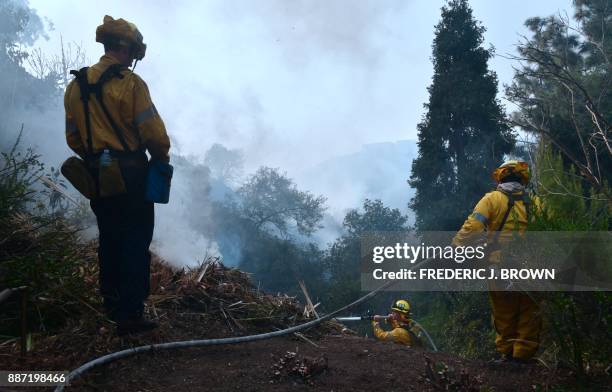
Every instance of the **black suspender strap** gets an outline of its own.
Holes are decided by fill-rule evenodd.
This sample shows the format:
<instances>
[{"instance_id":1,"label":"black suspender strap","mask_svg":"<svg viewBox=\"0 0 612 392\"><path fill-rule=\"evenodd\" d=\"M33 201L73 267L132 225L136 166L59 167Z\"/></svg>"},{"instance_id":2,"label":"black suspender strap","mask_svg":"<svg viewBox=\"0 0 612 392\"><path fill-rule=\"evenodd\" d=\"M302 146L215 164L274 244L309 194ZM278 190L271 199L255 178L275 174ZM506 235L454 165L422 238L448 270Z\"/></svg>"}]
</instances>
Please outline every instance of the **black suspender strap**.
<instances>
[{"instance_id":1,"label":"black suspender strap","mask_svg":"<svg viewBox=\"0 0 612 392\"><path fill-rule=\"evenodd\" d=\"M498 228L497 228L493 238L493 244L497 244L499 236L508 218L510 213L514 206L514 198L512 194L508 194L500 191L502 193L508 198L508 202L507 209Z\"/></svg>"},{"instance_id":2,"label":"black suspender strap","mask_svg":"<svg viewBox=\"0 0 612 392\"><path fill-rule=\"evenodd\" d=\"M523 196L523 199L522 199L526 209L526 213L527 225L529 225L531 221L530 210L531 212L531 201L529 196L527 192L524 192L522 196Z\"/></svg>"},{"instance_id":3,"label":"black suspender strap","mask_svg":"<svg viewBox=\"0 0 612 392\"><path fill-rule=\"evenodd\" d=\"M122 146L124 152L129 153L130 149L121 131L110 114L103 100L103 85L114 77L123 78L120 64L113 64L104 71L96 83L92 84L88 83L87 74L88 67L82 68L78 71L73 70L69 72L74 75L78 83L84 108L87 137L87 143L88 155L93 156L93 140L91 126L89 102L89 95L94 94L101 107L115 134Z\"/></svg>"}]
</instances>

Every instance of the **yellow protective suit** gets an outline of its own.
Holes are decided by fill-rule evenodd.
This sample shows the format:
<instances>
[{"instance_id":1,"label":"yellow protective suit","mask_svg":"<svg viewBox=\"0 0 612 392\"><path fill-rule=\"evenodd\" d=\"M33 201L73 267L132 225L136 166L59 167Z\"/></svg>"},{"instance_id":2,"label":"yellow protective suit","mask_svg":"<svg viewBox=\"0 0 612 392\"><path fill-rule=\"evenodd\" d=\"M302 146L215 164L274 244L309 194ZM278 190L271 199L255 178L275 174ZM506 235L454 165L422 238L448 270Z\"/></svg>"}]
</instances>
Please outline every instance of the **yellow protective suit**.
<instances>
[{"instance_id":1,"label":"yellow protective suit","mask_svg":"<svg viewBox=\"0 0 612 392\"><path fill-rule=\"evenodd\" d=\"M153 104L146 84L141 78L126 67L121 72L123 79L113 78L104 85L104 102L110 114L120 130L127 144L132 151L143 148L147 149L153 159L168 161L170 142L164 124ZM66 114L66 137L69 147L83 159L87 151L87 132L85 122L85 116L78 83L74 80L67 86L64 102ZM122 146L98 102L92 98L89 103L94 154L106 149L122 151ZM106 68L118 62L112 55L103 55L98 63L89 68L87 73L89 83L95 83Z\"/></svg>"},{"instance_id":2,"label":"yellow protective suit","mask_svg":"<svg viewBox=\"0 0 612 392\"><path fill-rule=\"evenodd\" d=\"M487 232L487 242L491 242L502 221L508 206L508 197L503 193L499 191L493 191L488 193L478 202L470 216L468 217L459 231L453 239L453 245L457 246L466 245L475 240L486 228ZM515 204L506 221L499 235L499 242L502 243L512 238L512 231L524 232L527 227L527 210L523 201L519 200ZM494 262L498 262L499 252L497 252L489 261Z\"/></svg>"},{"instance_id":3,"label":"yellow protective suit","mask_svg":"<svg viewBox=\"0 0 612 392\"><path fill-rule=\"evenodd\" d=\"M496 347L498 352L523 360L530 359L537 351L539 344L539 337L541 330L541 318L539 304L532 299L527 293L490 290L490 297L493 321L496 331ZM487 238L490 243L501 223L508 206L508 196L499 191L494 191L487 194L478 202L471 215L467 218L462 227L453 239L453 246L467 245L487 230ZM524 232L527 227L527 209L523 200L517 200L514 205L501 231L498 240L500 244L510 239L513 231ZM500 263L500 251L493 251L488 258L491 263ZM532 201L537 205L537 199Z\"/></svg>"},{"instance_id":4,"label":"yellow protective suit","mask_svg":"<svg viewBox=\"0 0 612 392\"><path fill-rule=\"evenodd\" d=\"M374 336L378 339L384 341L389 341L408 346L412 346L413 344L411 335L408 331L409 325L401 325L395 320L391 322L392 330L388 331L383 330L380 325L378 321L372 321L372 325Z\"/></svg>"}]
</instances>

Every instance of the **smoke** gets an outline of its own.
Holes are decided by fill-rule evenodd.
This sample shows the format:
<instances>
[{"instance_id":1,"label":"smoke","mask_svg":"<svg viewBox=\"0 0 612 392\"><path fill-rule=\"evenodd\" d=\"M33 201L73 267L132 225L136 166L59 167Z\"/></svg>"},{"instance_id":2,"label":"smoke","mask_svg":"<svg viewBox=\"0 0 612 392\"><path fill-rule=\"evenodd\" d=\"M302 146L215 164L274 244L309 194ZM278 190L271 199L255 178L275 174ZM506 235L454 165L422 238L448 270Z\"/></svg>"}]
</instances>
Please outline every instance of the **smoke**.
<instances>
[{"instance_id":1,"label":"smoke","mask_svg":"<svg viewBox=\"0 0 612 392\"><path fill-rule=\"evenodd\" d=\"M182 213L158 207L156 217L158 220L156 224L154 240L151 247L154 252L169 263L177 267L192 267L197 265L208 257L222 256L216 242L206 238L186 225L177 224L174 219L178 216L184 219L184 210Z\"/></svg>"},{"instance_id":2,"label":"smoke","mask_svg":"<svg viewBox=\"0 0 612 392\"><path fill-rule=\"evenodd\" d=\"M180 267L185 266L193 266L209 257L222 256L215 241L205 237L202 228L206 224L210 224L210 200L208 196L210 189L210 171L205 166L198 164L195 158L188 159L174 155L170 158L176 172L172 180L171 199L170 204L164 205L156 204L156 223L152 248L158 255L173 265ZM196 222L204 223L197 227L193 227Z\"/></svg>"},{"instance_id":3,"label":"smoke","mask_svg":"<svg viewBox=\"0 0 612 392\"><path fill-rule=\"evenodd\" d=\"M39 4L41 14L48 12L57 30L49 32L50 41L37 41L49 56L59 52L59 33L65 42L83 42L88 57L95 59L102 48L98 44L85 40L84 30L92 33L105 13L137 22L149 46L146 59L138 65L138 73L148 82L153 99L167 126L173 145L173 162L176 166L170 205L156 206L156 227L153 247L161 256L178 265L190 265L207 255L219 255L219 246L203 234L202 226L215 224L210 219L210 202L203 184L210 181L191 169L202 161L205 150L215 143L244 151L246 171L252 173L261 165L277 167L300 176L306 168L343 151L357 150L369 129L356 127L352 113L360 106L368 104L366 99L346 100L346 94L358 85L364 97L370 96L371 82L379 71L384 46L380 38L385 35L387 18L404 6L405 2L393 0L382 5L375 1L351 2L344 0L327 4L307 1L287 2L272 0L259 3L238 2L180 3L168 11L147 3L115 10L113 5L75 4L71 14L87 15L78 19L56 12L58 5ZM49 166L57 167L71 154L64 141L64 119L61 93L48 98L38 106L18 105L2 124L16 133L22 121L25 129L23 145L35 147ZM355 198L336 201L331 187L317 187L316 191L335 201L334 206L358 207L363 187L346 182ZM327 217L328 233L321 236L331 240L344 211L339 207L333 218ZM343 139L333 129L352 133L352 137L340 144L335 141ZM297 178L299 188L309 183L307 177ZM230 240L223 240L225 249L232 249ZM334 105L321 104L321 95ZM332 149L320 149L321 145L336 146ZM189 162L175 159L190 156ZM296 97L294 101L287 101L287 95Z\"/></svg>"},{"instance_id":4,"label":"smoke","mask_svg":"<svg viewBox=\"0 0 612 392\"><path fill-rule=\"evenodd\" d=\"M426 101L431 67L429 59L434 25L438 20L441 1L436 3L395 0L330 1L284 0L243 1L227 0L201 2L178 1L171 4L138 0L129 3L118 1L64 3L32 0L30 5L53 22L56 29L47 33L49 40L40 39L34 44L50 54L58 53L60 33L65 42L82 42L88 57L95 60L103 48L93 40L95 29L105 14L125 18L137 24L148 46L147 55L136 70L148 84L154 102L165 122L173 145L174 156L195 157L192 162L201 162L207 149L215 143L244 151L246 173L253 173L261 165L280 168L296 181L298 188L327 196L331 215L321 236L326 241L332 238L347 209L360 207L365 197L380 198L392 207L404 210L411 193L405 181L409 177L410 159L385 163L383 154L376 165L369 165L369 160L355 157L360 162L337 165L339 157L362 153L362 145L413 138ZM208 213L209 204L182 164L177 165L170 205L157 207L156 247L179 264L202 258L206 248L214 250L217 245L203 237L201 228L185 224L186 217L213 224ZM23 121L26 142L37 147L50 165L58 166L70 153L64 142L62 96L48 98L44 105L19 104L2 122L2 136L17 131ZM498 47L510 47L525 17L541 11L518 6L497 16L500 7L476 0L475 14L497 34L492 41ZM0 82L9 89L13 74L0 74ZM32 91L15 91L28 99L36 93ZM371 166L376 166L375 174L361 175ZM538 2L538 8L552 8L548 2ZM509 72L499 74L501 81L508 80Z\"/></svg>"},{"instance_id":5,"label":"smoke","mask_svg":"<svg viewBox=\"0 0 612 392\"><path fill-rule=\"evenodd\" d=\"M340 0L328 2L301 0L289 2L281 0L250 3L222 2L216 7L217 11L232 28L239 28L243 25L255 24L261 29L261 40L280 48L281 56L291 67L302 68L312 62L328 56L335 61L349 62L353 65L369 67L375 66L381 54L381 48L375 39L379 29L384 29L385 15L399 12L407 5L406 1L393 0L384 3L374 0L365 0L357 2L349 0Z\"/></svg>"},{"instance_id":6,"label":"smoke","mask_svg":"<svg viewBox=\"0 0 612 392\"><path fill-rule=\"evenodd\" d=\"M260 166L280 167L292 173L340 153L355 151L364 143L376 138L372 133L374 125L388 134L399 130L393 126L380 124L393 122L393 117L378 102L377 83L387 58L389 19L411 3L403 1L345 1L323 2L270 0L259 2L228 1L179 3L161 17L159 8L147 4L145 13L134 17L149 44L148 53L138 70L150 83L151 92L159 110L176 140L176 151L182 154L201 155L213 142L244 150L248 172ZM160 28L164 28L165 34L155 34Z\"/></svg>"},{"instance_id":7,"label":"smoke","mask_svg":"<svg viewBox=\"0 0 612 392\"><path fill-rule=\"evenodd\" d=\"M326 193L330 189L335 189L335 197L330 199L328 213L324 223L325 228L315 235L321 244L330 242L342 234L341 224L349 208L360 208L366 198L371 200L380 199L385 206L398 209L409 217L409 224L413 219L412 212L408 210L408 202L415 192L407 183L413 159L417 156L418 149L415 141L406 140L393 143L380 143L364 145L359 152L336 157L304 170L299 176L305 179L303 185L308 189L316 193Z\"/></svg>"}]
</instances>

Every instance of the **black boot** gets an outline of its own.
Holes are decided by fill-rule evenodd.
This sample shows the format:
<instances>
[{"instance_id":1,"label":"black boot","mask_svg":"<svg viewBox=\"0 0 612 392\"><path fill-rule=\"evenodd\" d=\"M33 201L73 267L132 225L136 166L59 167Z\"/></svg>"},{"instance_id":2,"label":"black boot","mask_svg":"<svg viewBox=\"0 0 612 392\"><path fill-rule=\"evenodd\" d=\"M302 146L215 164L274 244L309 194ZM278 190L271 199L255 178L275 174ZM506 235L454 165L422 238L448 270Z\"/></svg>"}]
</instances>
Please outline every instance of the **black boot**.
<instances>
[{"instance_id":1,"label":"black boot","mask_svg":"<svg viewBox=\"0 0 612 392\"><path fill-rule=\"evenodd\" d=\"M129 319L118 321L117 332L118 336L123 336L129 334L136 334L145 332L150 331L159 327L159 326L156 322L141 317Z\"/></svg>"}]
</instances>

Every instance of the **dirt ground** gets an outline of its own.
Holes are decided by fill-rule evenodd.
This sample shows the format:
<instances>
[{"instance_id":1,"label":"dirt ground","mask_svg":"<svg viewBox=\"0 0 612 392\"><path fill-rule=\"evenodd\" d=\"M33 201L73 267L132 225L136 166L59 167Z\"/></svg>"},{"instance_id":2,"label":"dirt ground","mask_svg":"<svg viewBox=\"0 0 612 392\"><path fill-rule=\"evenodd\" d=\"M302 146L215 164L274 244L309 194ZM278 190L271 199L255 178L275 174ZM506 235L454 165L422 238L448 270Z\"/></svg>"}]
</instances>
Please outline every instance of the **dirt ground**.
<instances>
[{"instance_id":1,"label":"dirt ground","mask_svg":"<svg viewBox=\"0 0 612 392\"><path fill-rule=\"evenodd\" d=\"M579 387L568 370L554 371L539 365L493 365L487 362L467 360L446 353L433 353L359 337L337 322L326 322L299 337L294 335L249 343L153 352L123 359L93 370L73 382L68 391L296 391L477 391L481 392L524 391L550 392L612 390L610 380L596 380L601 387ZM263 294L249 282L247 274L215 264L187 273L173 271L158 264L152 279L154 289L146 308L148 317L158 320L160 328L147 334L119 337L115 336L113 323L100 315L100 310L90 313L89 317L68 319L65 326L56 334L37 334L33 336L33 346L25 357L19 357L19 344L14 340L0 344L0 370L72 370L88 361L116 351L150 344L197 339L250 335L282 329L308 321L303 316L303 308L292 296ZM42 388L23 388L18 391L37 390Z\"/></svg>"},{"instance_id":2,"label":"dirt ground","mask_svg":"<svg viewBox=\"0 0 612 392\"><path fill-rule=\"evenodd\" d=\"M555 376L538 366L495 366L484 362L462 360L446 354L426 352L355 336L329 335L313 341L318 347L302 339L281 337L263 341L234 345L216 346L161 352L124 359L92 372L83 379L75 382L69 390L102 391L305 391L417 391L455 390L468 391L519 391L550 390L551 385L565 384L560 376ZM431 359L432 373L427 374L427 358ZM304 361L312 366L303 367Z\"/></svg>"}]
</instances>

